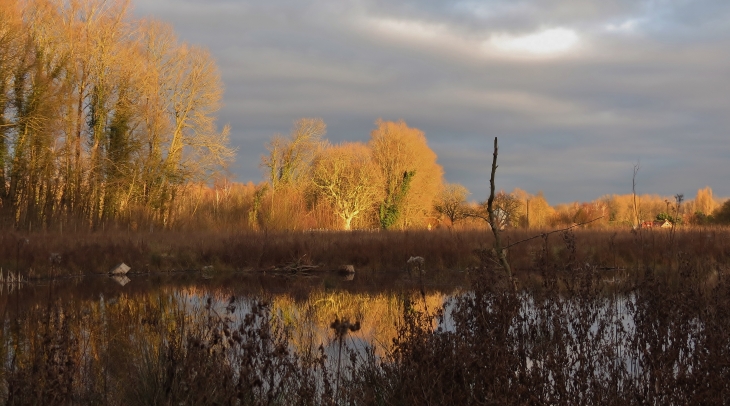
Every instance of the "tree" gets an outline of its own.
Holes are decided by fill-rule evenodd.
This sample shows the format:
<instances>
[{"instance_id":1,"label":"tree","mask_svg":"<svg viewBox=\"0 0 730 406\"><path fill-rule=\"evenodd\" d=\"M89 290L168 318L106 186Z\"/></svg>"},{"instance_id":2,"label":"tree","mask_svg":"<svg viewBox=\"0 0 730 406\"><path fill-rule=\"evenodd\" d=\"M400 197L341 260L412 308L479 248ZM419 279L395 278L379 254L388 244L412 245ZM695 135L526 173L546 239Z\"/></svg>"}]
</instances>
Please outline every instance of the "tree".
<instances>
[{"instance_id":1,"label":"tree","mask_svg":"<svg viewBox=\"0 0 730 406\"><path fill-rule=\"evenodd\" d=\"M322 145L322 139L326 133L326 125L321 118L301 118L295 122L289 138L285 138L280 135L275 135L267 147L270 156L262 158L262 166L267 167L269 179L273 189L277 191L280 187L298 183L310 164L312 160Z\"/></svg>"},{"instance_id":2,"label":"tree","mask_svg":"<svg viewBox=\"0 0 730 406\"><path fill-rule=\"evenodd\" d=\"M730 200L726 200L723 204L714 211L713 216L716 223L725 225L730 224Z\"/></svg>"},{"instance_id":3,"label":"tree","mask_svg":"<svg viewBox=\"0 0 730 406\"><path fill-rule=\"evenodd\" d=\"M312 164L312 181L318 192L330 202L333 209L343 222L343 229L350 230L352 226L352 221L366 211L372 209L382 193L380 173L372 158L371 151L366 145L359 143L345 143L340 145L327 148L320 152Z\"/></svg>"},{"instance_id":4,"label":"tree","mask_svg":"<svg viewBox=\"0 0 730 406\"><path fill-rule=\"evenodd\" d=\"M632 225L634 220L633 211L633 195L611 195L609 196L605 196L600 199L606 206L608 214L608 221L614 224L628 225Z\"/></svg>"},{"instance_id":5,"label":"tree","mask_svg":"<svg viewBox=\"0 0 730 406\"><path fill-rule=\"evenodd\" d=\"M142 147L135 156L141 163L140 170L134 174L140 179L138 183L142 201L156 209L162 221L167 222L170 208L178 190L186 182L208 181L214 174L224 169L235 153L228 145L229 127L224 127L220 132L216 125L216 114L219 109L222 95L222 85L219 72L213 60L206 50L178 42L170 26L153 22L140 27L140 51L145 72L139 91L138 102L141 113L138 138Z\"/></svg>"},{"instance_id":6,"label":"tree","mask_svg":"<svg viewBox=\"0 0 730 406\"><path fill-rule=\"evenodd\" d=\"M205 50L179 43L169 27L155 22L141 22L130 19L127 0L82 0L66 1L38 0L0 2L0 163L0 193L12 212L16 224L44 223L70 214L87 220L93 226L106 218L115 219L131 205L150 208L160 220L167 221L176 192L186 183L204 181L223 169L232 158L232 151L228 146L228 129L217 130L215 120L222 92L219 73L211 57Z\"/></svg>"},{"instance_id":7,"label":"tree","mask_svg":"<svg viewBox=\"0 0 730 406\"><path fill-rule=\"evenodd\" d=\"M666 212L661 212L656 215L655 220L658 221L662 222L667 221L670 223L675 224L682 224L682 218L680 217L673 216L670 214Z\"/></svg>"},{"instance_id":8,"label":"tree","mask_svg":"<svg viewBox=\"0 0 730 406\"><path fill-rule=\"evenodd\" d=\"M501 190L495 197L493 206L498 213L497 220L501 228L509 226L513 226L517 223L522 206L522 202L512 194L508 194Z\"/></svg>"},{"instance_id":9,"label":"tree","mask_svg":"<svg viewBox=\"0 0 730 406\"><path fill-rule=\"evenodd\" d=\"M466 203L466 198L469 194L468 189L459 184L445 184L435 203L434 208L437 213L448 218L450 222L450 226L454 226L459 221L468 217L469 211L468 207Z\"/></svg>"},{"instance_id":10,"label":"tree","mask_svg":"<svg viewBox=\"0 0 730 406\"><path fill-rule=\"evenodd\" d=\"M373 157L381 172L383 180L383 196L379 209L379 220L382 229L424 226L442 186L443 169L436 162L436 155L429 147L422 131L408 127L404 121L392 122L378 120L372 133L369 145L373 152Z\"/></svg>"},{"instance_id":11,"label":"tree","mask_svg":"<svg viewBox=\"0 0 730 406\"><path fill-rule=\"evenodd\" d=\"M528 228L546 228L549 224L550 219L554 211L545 198L542 191L540 191L535 195L531 196L526 204L526 208L528 215Z\"/></svg>"},{"instance_id":12,"label":"tree","mask_svg":"<svg viewBox=\"0 0 730 406\"><path fill-rule=\"evenodd\" d=\"M6 188L6 175L5 170L9 162L9 146L6 140L13 124L10 118L10 105L13 74L22 51L23 29L19 5L14 1L2 1L0 5L0 43L0 205L4 206L7 202L8 192Z\"/></svg>"},{"instance_id":13,"label":"tree","mask_svg":"<svg viewBox=\"0 0 730 406\"><path fill-rule=\"evenodd\" d=\"M12 98L13 124L7 136L12 146L12 157L8 163L9 189L14 219L17 224L31 224L34 220L45 223L53 213L55 190L57 186L54 178L57 148L59 105L63 98L62 78L65 66L64 45L58 41L56 28L60 22L58 9L50 2L39 0L22 4L22 18L26 35L21 52L17 57L12 83Z\"/></svg>"},{"instance_id":14,"label":"tree","mask_svg":"<svg viewBox=\"0 0 730 406\"><path fill-rule=\"evenodd\" d=\"M494 224L500 229L513 226L518 223L523 203L516 196L500 191L494 197L492 204L495 217ZM468 216L484 219L483 220L491 224L488 212L488 201L483 201Z\"/></svg>"},{"instance_id":15,"label":"tree","mask_svg":"<svg viewBox=\"0 0 730 406\"><path fill-rule=\"evenodd\" d=\"M694 203L694 210L705 215L711 214L715 209L717 205L713 198L713 193L711 188L708 186L703 189L698 189L696 197Z\"/></svg>"}]
</instances>

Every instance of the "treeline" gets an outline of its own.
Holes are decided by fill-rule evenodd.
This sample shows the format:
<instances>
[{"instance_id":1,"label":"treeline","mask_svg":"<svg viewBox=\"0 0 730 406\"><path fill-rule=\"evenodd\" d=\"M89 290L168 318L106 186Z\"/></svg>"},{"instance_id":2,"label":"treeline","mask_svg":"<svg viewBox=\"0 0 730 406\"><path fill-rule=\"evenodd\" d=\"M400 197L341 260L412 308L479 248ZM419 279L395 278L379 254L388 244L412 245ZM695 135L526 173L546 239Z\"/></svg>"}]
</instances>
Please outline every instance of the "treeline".
<instances>
[{"instance_id":1,"label":"treeline","mask_svg":"<svg viewBox=\"0 0 730 406\"><path fill-rule=\"evenodd\" d=\"M309 160L308 171L300 172L295 183L285 187L280 184L274 188L270 179L257 185L252 183L244 184L221 180L211 187L203 185L190 186L178 206L178 227L193 229L274 230L345 229L346 224L336 200L327 196L329 191L322 192L315 178L317 160L324 156L340 160L342 146L330 146L325 143L315 159ZM524 229L554 229L585 223L584 228L623 228L640 227L642 223L667 220L677 226L730 224L730 199L723 202L713 196L711 188L707 187L699 190L694 198L685 200L683 196L633 195L608 195L589 202L577 202L551 206L540 191L534 195L517 188L509 193L501 191L495 197L496 219L501 228ZM462 185L441 183L436 192L428 196L420 195L419 210L403 210L403 216L392 228L403 229L450 228L464 229L487 228L486 202L469 201L469 191ZM350 224L351 228L364 229L381 229L388 225L386 214L385 183L375 183L370 196L375 197ZM361 165L362 161L372 160L369 144L360 144L354 150L359 156L352 156L349 165ZM274 171L274 182L280 182L282 171ZM373 178L382 180L375 165ZM347 177L348 182L356 183L356 177ZM342 172L332 171L332 176Z\"/></svg>"},{"instance_id":2,"label":"treeline","mask_svg":"<svg viewBox=\"0 0 730 406\"><path fill-rule=\"evenodd\" d=\"M320 118L303 118L294 122L291 132L287 135L275 134L267 145L268 152L261 160L261 166L265 173L265 180L258 184L242 184L219 179L211 186L200 184L188 184L175 205L174 216L176 220L174 227L182 229L213 229L267 231L279 230L424 229L438 225L438 214L434 212L434 205L444 190L443 169L437 162L436 154L430 149L423 132L402 122L377 121L367 142L348 142L333 144L326 140L326 124Z\"/></svg>"},{"instance_id":3,"label":"treeline","mask_svg":"<svg viewBox=\"0 0 730 406\"><path fill-rule=\"evenodd\" d=\"M268 154L261 158L266 180L259 184L242 184L219 179L212 187L201 185L189 185L176 207L177 226L192 229L273 230L409 229L450 228L468 229L488 227L487 201L471 202L469 190L461 185L442 181L442 171L422 132L402 122L377 121L367 143L347 143L332 145L325 139L326 125L321 119L305 118L295 122L290 134L274 136L268 144ZM683 195L663 197L656 195L607 195L590 202L550 205L541 192L532 194L520 189L496 194L494 203L500 228L534 229L552 229L587 223L582 227L595 228L620 227L639 227L643 223L666 220L675 225L730 224L730 200L723 203L714 196L710 187L697 190L695 199L685 199Z\"/></svg>"},{"instance_id":4,"label":"treeline","mask_svg":"<svg viewBox=\"0 0 730 406\"><path fill-rule=\"evenodd\" d=\"M552 206L547 203L541 193L533 195L516 188L512 193L500 193L496 198L496 204L506 225L515 228L553 228L588 223L584 227L640 227L642 224L667 221L670 225L697 225L730 224L730 199L723 203L714 197L710 186L698 190L694 199L685 199L683 194L670 196L625 194L621 195L607 195L590 202L577 202ZM463 200L465 218L473 208Z\"/></svg>"},{"instance_id":5,"label":"treeline","mask_svg":"<svg viewBox=\"0 0 730 406\"><path fill-rule=\"evenodd\" d=\"M219 130L214 122L223 91L217 67L206 50L179 42L170 27L156 21L132 19L127 1L99 0L3 0L0 4L0 198L3 224L23 228L61 227L67 222L94 228L107 223L131 222L140 219L165 225L169 223L178 209L174 203L184 189L197 182L205 182L232 158L233 152L228 146L228 129Z\"/></svg>"}]
</instances>

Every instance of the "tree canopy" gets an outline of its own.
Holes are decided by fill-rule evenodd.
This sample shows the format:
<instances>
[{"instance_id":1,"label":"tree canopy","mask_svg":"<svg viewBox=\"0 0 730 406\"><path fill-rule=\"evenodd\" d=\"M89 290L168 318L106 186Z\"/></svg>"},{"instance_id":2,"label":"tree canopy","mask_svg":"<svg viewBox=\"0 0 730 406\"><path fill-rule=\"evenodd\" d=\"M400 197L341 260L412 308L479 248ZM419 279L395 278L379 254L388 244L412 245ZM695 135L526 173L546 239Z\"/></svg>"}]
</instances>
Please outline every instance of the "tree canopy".
<instances>
[{"instance_id":1,"label":"tree canopy","mask_svg":"<svg viewBox=\"0 0 730 406\"><path fill-rule=\"evenodd\" d=\"M206 50L180 42L170 27L159 22L132 19L127 1L84 0L70 1L33 0L4 0L0 5L0 164L0 197L4 208L11 208L15 224L40 223L71 217L82 219L93 225L105 220L127 215L133 210L151 210L150 215L165 223L170 220L173 200L185 184L207 180L224 169L234 154L228 144L228 128L219 129L215 122L222 94L222 85L216 64Z\"/></svg>"}]
</instances>

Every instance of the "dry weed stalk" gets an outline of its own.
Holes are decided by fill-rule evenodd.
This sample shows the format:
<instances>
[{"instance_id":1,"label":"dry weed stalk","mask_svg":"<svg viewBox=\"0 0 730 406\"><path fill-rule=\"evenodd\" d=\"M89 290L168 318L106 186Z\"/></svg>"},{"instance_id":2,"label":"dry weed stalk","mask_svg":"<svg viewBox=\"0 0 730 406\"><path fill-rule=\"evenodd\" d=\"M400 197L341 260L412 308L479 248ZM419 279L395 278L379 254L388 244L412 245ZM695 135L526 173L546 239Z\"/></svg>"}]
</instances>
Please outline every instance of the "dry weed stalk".
<instances>
[{"instance_id":1,"label":"dry weed stalk","mask_svg":"<svg viewBox=\"0 0 730 406\"><path fill-rule=\"evenodd\" d=\"M347 319L341 320L337 317L334 322L331 323L330 328L334 330L336 340L338 344L338 350L337 369L335 389L335 399L338 399L340 386L341 364L342 351L346 335L350 332L355 332L360 330L361 326L359 321L352 323Z\"/></svg>"}]
</instances>

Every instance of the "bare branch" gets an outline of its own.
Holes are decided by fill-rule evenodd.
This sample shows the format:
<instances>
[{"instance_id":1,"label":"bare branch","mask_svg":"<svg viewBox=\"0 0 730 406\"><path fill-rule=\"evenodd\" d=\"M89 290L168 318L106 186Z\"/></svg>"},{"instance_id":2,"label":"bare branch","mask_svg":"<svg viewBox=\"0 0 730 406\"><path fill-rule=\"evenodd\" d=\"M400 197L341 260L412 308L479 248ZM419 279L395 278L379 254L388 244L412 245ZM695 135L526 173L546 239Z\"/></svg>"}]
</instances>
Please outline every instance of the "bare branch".
<instances>
[{"instance_id":1,"label":"bare branch","mask_svg":"<svg viewBox=\"0 0 730 406\"><path fill-rule=\"evenodd\" d=\"M562 229L553 230L548 232L539 234L519 241L513 243L504 248L507 249L516 245L535 239L540 237L544 237L551 234L559 232L563 232L577 227L592 223L606 216L601 216L591 220L576 224L570 226Z\"/></svg>"}]
</instances>

